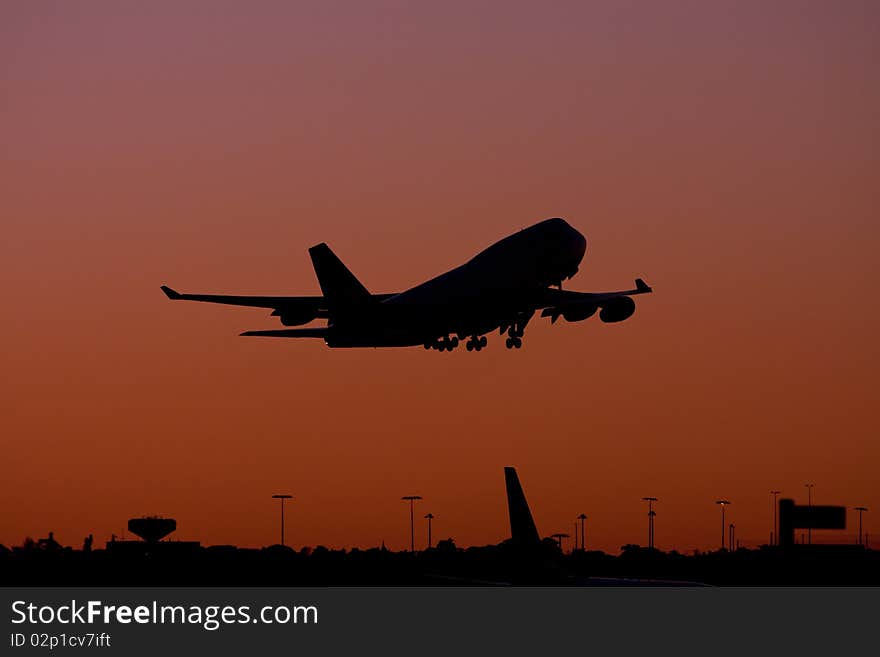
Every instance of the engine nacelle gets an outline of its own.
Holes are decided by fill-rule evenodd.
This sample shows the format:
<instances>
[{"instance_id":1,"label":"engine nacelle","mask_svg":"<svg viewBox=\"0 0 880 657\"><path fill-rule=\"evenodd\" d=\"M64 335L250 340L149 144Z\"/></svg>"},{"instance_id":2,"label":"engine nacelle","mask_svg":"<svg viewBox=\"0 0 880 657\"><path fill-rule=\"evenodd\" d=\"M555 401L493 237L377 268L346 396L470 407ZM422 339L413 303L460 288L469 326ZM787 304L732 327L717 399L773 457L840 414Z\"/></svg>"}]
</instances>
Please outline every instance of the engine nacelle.
<instances>
[{"instance_id":1,"label":"engine nacelle","mask_svg":"<svg viewBox=\"0 0 880 657\"><path fill-rule=\"evenodd\" d=\"M612 323L624 321L634 314L636 306L634 300L627 296L621 296L613 299L605 303L602 308L599 315L601 321L605 323Z\"/></svg>"},{"instance_id":2,"label":"engine nacelle","mask_svg":"<svg viewBox=\"0 0 880 657\"><path fill-rule=\"evenodd\" d=\"M280 321L285 326L299 326L310 322L317 318L317 312L300 312L296 313L290 312L280 313Z\"/></svg>"},{"instance_id":3,"label":"engine nacelle","mask_svg":"<svg viewBox=\"0 0 880 657\"><path fill-rule=\"evenodd\" d=\"M589 303L585 303L581 304L577 304L561 307L562 315L567 322L576 322L585 320L592 316L598 309L597 305Z\"/></svg>"}]
</instances>

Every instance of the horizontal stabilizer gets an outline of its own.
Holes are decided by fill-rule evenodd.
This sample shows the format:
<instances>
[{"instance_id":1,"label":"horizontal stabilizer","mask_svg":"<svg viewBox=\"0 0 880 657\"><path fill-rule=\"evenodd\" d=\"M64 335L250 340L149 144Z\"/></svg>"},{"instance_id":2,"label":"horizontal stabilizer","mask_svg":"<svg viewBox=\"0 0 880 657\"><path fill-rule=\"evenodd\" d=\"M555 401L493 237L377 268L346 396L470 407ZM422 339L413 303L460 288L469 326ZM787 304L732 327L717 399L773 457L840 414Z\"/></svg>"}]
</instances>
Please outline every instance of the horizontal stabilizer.
<instances>
[{"instance_id":1,"label":"horizontal stabilizer","mask_svg":"<svg viewBox=\"0 0 880 657\"><path fill-rule=\"evenodd\" d=\"M276 337L297 338L326 338L328 330L326 327L318 327L314 328L285 329L269 330L259 330L245 331L239 335L243 336Z\"/></svg>"},{"instance_id":2,"label":"horizontal stabilizer","mask_svg":"<svg viewBox=\"0 0 880 657\"><path fill-rule=\"evenodd\" d=\"M175 300L180 299L182 295L171 288L162 284L161 289L169 299Z\"/></svg>"}]
</instances>

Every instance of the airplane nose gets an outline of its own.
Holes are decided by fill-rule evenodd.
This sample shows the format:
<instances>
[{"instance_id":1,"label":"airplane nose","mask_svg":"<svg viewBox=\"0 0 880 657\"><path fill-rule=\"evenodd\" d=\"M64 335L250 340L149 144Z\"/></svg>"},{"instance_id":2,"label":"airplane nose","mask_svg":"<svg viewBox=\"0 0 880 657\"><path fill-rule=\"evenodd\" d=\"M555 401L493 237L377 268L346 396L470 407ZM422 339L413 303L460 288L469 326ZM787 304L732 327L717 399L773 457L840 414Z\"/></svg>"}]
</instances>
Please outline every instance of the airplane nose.
<instances>
[{"instance_id":1,"label":"airplane nose","mask_svg":"<svg viewBox=\"0 0 880 657\"><path fill-rule=\"evenodd\" d=\"M578 263L582 260L585 254L587 243L586 238L579 232L573 228L571 228L572 234L572 249Z\"/></svg>"},{"instance_id":2,"label":"airplane nose","mask_svg":"<svg viewBox=\"0 0 880 657\"><path fill-rule=\"evenodd\" d=\"M562 230L563 238L570 245L572 257L576 257L578 264L585 254L587 243L584 236L567 222L563 219L557 218L547 221L556 223Z\"/></svg>"},{"instance_id":3,"label":"airplane nose","mask_svg":"<svg viewBox=\"0 0 880 657\"><path fill-rule=\"evenodd\" d=\"M579 266L586 252L587 241L583 235L562 218L549 219L544 223L553 226L553 240L557 245L556 249L561 249L560 255L562 256L571 270L570 276L577 272Z\"/></svg>"}]
</instances>

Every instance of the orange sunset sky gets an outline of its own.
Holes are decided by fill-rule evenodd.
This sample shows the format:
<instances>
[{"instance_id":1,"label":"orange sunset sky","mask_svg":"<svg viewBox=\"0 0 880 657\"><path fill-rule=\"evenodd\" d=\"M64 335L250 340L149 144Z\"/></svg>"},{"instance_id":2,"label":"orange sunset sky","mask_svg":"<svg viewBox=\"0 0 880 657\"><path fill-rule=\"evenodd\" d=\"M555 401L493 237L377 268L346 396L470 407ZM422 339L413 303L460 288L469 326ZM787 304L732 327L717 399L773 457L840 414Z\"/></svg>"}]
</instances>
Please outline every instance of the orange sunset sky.
<instances>
[{"instance_id":1,"label":"orange sunset sky","mask_svg":"<svg viewBox=\"0 0 880 657\"><path fill-rule=\"evenodd\" d=\"M868 506L867 531L880 534L878 411L878 250L880 5L874 2L804 2L295 2L5 2L0 9L0 269L4 293L0 335L0 543L12 546L54 530L61 543L79 545L91 531L100 545L135 515L162 514L178 519L177 538L255 546L277 542L278 508L269 495L289 491L287 542L300 545L408 547L410 518L400 495L422 494L417 511L435 513L434 535L463 545L495 543L508 535L502 466L516 465L542 535L572 530L576 514L587 513L587 546L615 552L624 543L646 541L645 495L658 496L656 542L661 549L716 548L721 538L717 498L727 496L738 537L750 545L768 539L771 488L806 502L804 483L814 482L813 502ZM197 293L317 294L307 248L325 240L372 292L398 291L446 270L512 231L561 215L589 239L586 257L569 290L629 288L637 275L655 287L624 324L531 322L520 351L507 351L495 333L482 353L399 350L330 350L320 342L240 338L240 330L279 327L268 311L168 302L159 285ZM855 514L845 535L855 541Z\"/></svg>"}]
</instances>

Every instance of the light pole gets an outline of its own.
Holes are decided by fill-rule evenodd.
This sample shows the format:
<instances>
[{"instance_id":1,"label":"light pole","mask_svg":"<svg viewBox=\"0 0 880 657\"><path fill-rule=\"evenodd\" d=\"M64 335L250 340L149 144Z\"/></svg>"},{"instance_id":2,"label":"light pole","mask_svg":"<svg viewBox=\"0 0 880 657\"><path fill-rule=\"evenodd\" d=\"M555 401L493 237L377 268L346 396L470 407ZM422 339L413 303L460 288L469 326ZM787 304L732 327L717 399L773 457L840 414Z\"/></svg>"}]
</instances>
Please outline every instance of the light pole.
<instances>
[{"instance_id":1,"label":"light pole","mask_svg":"<svg viewBox=\"0 0 880 657\"><path fill-rule=\"evenodd\" d=\"M415 554L414 553L414 509L413 505L415 500L421 500L423 497L416 495L412 495L408 496L404 496L400 499L409 501L410 505L411 527L411 553Z\"/></svg>"},{"instance_id":2,"label":"light pole","mask_svg":"<svg viewBox=\"0 0 880 657\"><path fill-rule=\"evenodd\" d=\"M432 547L432 519L434 518L433 514L429 512L429 513L424 516L428 521L428 542L427 547L430 548Z\"/></svg>"},{"instance_id":3,"label":"light pole","mask_svg":"<svg viewBox=\"0 0 880 657\"><path fill-rule=\"evenodd\" d=\"M585 552L585 545L584 522L588 517L582 513L577 517L581 524L580 528L581 538L581 550Z\"/></svg>"},{"instance_id":4,"label":"light pole","mask_svg":"<svg viewBox=\"0 0 880 657\"><path fill-rule=\"evenodd\" d=\"M562 550L562 539L567 537L568 539L569 535L565 533L557 533L550 536L555 539L556 537L560 551L561 552Z\"/></svg>"},{"instance_id":5,"label":"light pole","mask_svg":"<svg viewBox=\"0 0 880 657\"><path fill-rule=\"evenodd\" d=\"M777 511L777 498L781 491L777 490L773 490L769 492L773 497L772 501L773 509L773 526L771 530L770 542L771 546L778 543Z\"/></svg>"},{"instance_id":6,"label":"light pole","mask_svg":"<svg viewBox=\"0 0 880 657\"><path fill-rule=\"evenodd\" d=\"M729 541L728 541L730 552L734 551L735 547L735 524L730 522L729 529Z\"/></svg>"},{"instance_id":7,"label":"light pole","mask_svg":"<svg viewBox=\"0 0 880 657\"><path fill-rule=\"evenodd\" d=\"M721 545L721 550L724 550L725 546L725 506L732 503L728 500L723 499L721 500L717 500L715 503L721 507L721 530L722 528L721 537L722 538Z\"/></svg>"},{"instance_id":8,"label":"light pole","mask_svg":"<svg viewBox=\"0 0 880 657\"><path fill-rule=\"evenodd\" d=\"M814 486L811 482L804 485L808 491L808 526L807 530L808 534L808 545L811 545L811 532L813 519L812 516L811 491Z\"/></svg>"},{"instance_id":9,"label":"light pole","mask_svg":"<svg viewBox=\"0 0 880 657\"><path fill-rule=\"evenodd\" d=\"M649 505L648 518L648 549L654 549L654 518L656 514L653 510L653 503L659 500L655 497L643 497L642 500L647 501Z\"/></svg>"},{"instance_id":10,"label":"light pole","mask_svg":"<svg viewBox=\"0 0 880 657\"><path fill-rule=\"evenodd\" d=\"M292 499L292 495L286 494L274 494L271 498L280 500L280 515L281 541L281 545L284 546L285 544L284 531L284 505L286 500Z\"/></svg>"},{"instance_id":11,"label":"light pole","mask_svg":"<svg viewBox=\"0 0 880 657\"><path fill-rule=\"evenodd\" d=\"M869 510L867 507L862 506L854 507L854 510L858 511L859 519L859 528L858 541L859 545L863 545L862 532L862 513Z\"/></svg>"}]
</instances>

